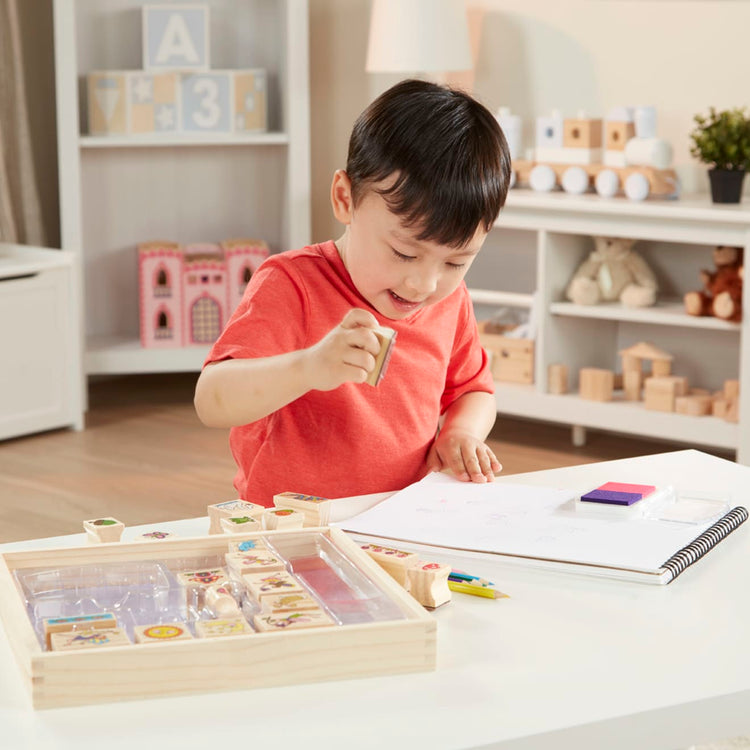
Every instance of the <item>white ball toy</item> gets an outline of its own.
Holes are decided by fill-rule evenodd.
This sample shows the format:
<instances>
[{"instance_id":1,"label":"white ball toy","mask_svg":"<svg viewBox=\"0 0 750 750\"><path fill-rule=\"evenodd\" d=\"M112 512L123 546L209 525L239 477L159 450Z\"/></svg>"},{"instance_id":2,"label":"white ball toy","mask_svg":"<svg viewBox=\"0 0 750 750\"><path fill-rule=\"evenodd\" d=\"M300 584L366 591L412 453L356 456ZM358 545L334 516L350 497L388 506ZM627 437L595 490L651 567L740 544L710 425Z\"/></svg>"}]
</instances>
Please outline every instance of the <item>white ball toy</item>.
<instances>
[{"instance_id":1,"label":"white ball toy","mask_svg":"<svg viewBox=\"0 0 750 750\"><path fill-rule=\"evenodd\" d=\"M620 187L620 182L619 177L615 171L610 169L605 169L599 172L595 180L595 187L598 195L607 198L611 198L616 195Z\"/></svg>"},{"instance_id":2,"label":"white ball toy","mask_svg":"<svg viewBox=\"0 0 750 750\"><path fill-rule=\"evenodd\" d=\"M564 173L561 181L563 190L567 193L574 194L581 194L587 191L589 184L589 177L586 171L581 166L574 166L568 168Z\"/></svg>"},{"instance_id":3,"label":"white ball toy","mask_svg":"<svg viewBox=\"0 0 750 750\"><path fill-rule=\"evenodd\" d=\"M637 173L633 173L627 177L624 187L625 193L628 199L636 201L644 200L649 195L650 189L649 183L647 179L643 174Z\"/></svg>"},{"instance_id":4,"label":"white ball toy","mask_svg":"<svg viewBox=\"0 0 750 750\"><path fill-rule=\"evenodd\" d=\"M556 176L554 170L548 165L539 164L532 169L529 176L529 182L530 186L534 191L541 192L549 192L554 189L556 182Z\"/></svg>"}]
</instances>

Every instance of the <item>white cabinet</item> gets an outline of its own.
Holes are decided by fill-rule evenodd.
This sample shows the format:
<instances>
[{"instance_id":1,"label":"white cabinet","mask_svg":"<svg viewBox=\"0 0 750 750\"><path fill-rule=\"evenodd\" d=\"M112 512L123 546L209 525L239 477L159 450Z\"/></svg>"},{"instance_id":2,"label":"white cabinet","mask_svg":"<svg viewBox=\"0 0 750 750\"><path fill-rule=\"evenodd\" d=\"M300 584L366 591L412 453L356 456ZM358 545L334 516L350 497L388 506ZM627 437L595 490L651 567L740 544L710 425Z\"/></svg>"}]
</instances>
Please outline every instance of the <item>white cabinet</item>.
<instances>
[{"instance_id":1,"label":"white cabinet","mask_svg":"<svg viewBox=\"0 0 750 750\"><path fill-rule=\"evenodd\" d=\"M0 350L3 354L0 369L0 440L30 433L66 426L83 427L81 362L75 284L75 255L68 252L4 244L0 244Z\"/></svg>"},{"instance_id":2,"label":"white cabinet","mask_svg":"<svg viewBox=\"0 0 750 750\"><path fill-rule=\"evenodd\" d=\"M750 333L747 326L707 317L692 317L683 312L682 295L687 291L700 288L699 269L712 267L711 249L716 245L741 246L750 258L750 201L734 206L713 205L707 197L687 197L678 201L647 201L642 203L603 199L594 195L541 194L513 189L491 236L467 278L475 299L484 303L534 305L537 324L535 383L531 387L496 383L497 412L506 414L737 451L737 461L750 465ZM740 379L740 424L713 417L693 417L644 409L643 402L626 402L620 397L606 404L582 399L577 395L579 368L598 367L621 371L619 351L639 341L650 341L674 355L673 372L689 377L690 386L719 390L725 379ZM592 235L629 237L639 240L636 246L654 269L660 283L660 299L654 308L626 309L620 303L581 307L564 300L564 289L578 265L593 248ZM547 365L560 362L569 366L569 394L553 395L547 392ZM743 317L748 321L750 294L743 298Z\"/></svg>"},{"instance_id":3,"label":"white cabinet","mask_svg":"<svg viewBox=\"0 0 750 750\"><path fill-rule=\"evenodd\" d=\"M144 349L140 347L136 244L142 241L215 242L234 237L264 238L274 252L302 246L310 241L310 187L308 31L308 0L213 0L209 1L211 69L264 68L268 76L268 132L255 134L210 134L98 137L86 135L85 75L96 70L141 69L141 3L136 0L54 0L56 83L62 248L81 253L83 298L84 366L86 374L198 370L207 352L206 346L167 350Z\"/></svg>"}]
</instances>

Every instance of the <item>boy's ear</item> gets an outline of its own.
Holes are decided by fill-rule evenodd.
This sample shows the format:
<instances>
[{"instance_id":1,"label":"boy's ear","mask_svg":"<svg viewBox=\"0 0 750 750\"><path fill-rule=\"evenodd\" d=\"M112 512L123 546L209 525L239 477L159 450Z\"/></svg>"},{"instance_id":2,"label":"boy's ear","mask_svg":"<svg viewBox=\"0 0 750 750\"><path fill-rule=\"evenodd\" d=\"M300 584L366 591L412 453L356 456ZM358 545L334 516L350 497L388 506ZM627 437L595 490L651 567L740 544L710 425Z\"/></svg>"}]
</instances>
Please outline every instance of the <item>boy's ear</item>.
<instances>
[{"instance_id":1,"label":"boy's ear","mask_svg":"<svg viewBox=\"0 0 750 750\"><path fill-rule=\"evenodd\" d=\"M335 172L332 182L331 191L331 200L334 216L341 223L347 225L351 223L353 208L353 204L350 179L345 171L340 169Z\"/></svg>"}]
</instances>

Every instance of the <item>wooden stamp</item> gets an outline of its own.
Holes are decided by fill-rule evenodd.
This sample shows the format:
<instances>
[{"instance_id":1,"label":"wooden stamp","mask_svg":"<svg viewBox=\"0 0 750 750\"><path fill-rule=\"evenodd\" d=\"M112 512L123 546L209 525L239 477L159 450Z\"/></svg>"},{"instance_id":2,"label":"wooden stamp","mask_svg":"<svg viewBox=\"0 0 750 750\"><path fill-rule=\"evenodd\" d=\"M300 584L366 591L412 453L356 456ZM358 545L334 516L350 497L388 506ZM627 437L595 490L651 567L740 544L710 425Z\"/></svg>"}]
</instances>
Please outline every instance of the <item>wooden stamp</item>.
<instances>
[{"instance_id":1,"label":"wooden stamp","mask_svg":"<svg viewBox=\"0 0 750 750\"><path fill-rule=\"evenodd\" d=\"M130 645L131 641L121 628L103 629L75 630L67 632L56 632L50 634L51 651L75 650Z\"/></svg>"},{"instance_id":2,"label":"wooden stamp","mask_svg":"<svg viewBox=\"0 0 750 750\"><path fill-rule=\"evenodd\" d=\"M302 528L306 517L303 513L290 508L275 508L273 509L267 509L263 516L263 522L265 529L270 530L281 529Z\"/></svg>"},{"instance_id":3,"label":"wooden stamp","mask_svg":"<svg viewBox=\"0 0 750 750\"><path fill-rule=\"evenodd\" d=\"M266 548L264 547L256 550L252 549L242 552L230 552L225 555L227 567L232 571L240 576L249 573L273 572L285 569L285 563Z\"/></svg>"},{"instance_id":4,"label":"wooden stamp","mask_svg":"<svg viewBox=\"0 0 750 750\"><path fill-rule=\"evenodd\" d=\"M226 619L204 620L200 620L196 621L195 626L196 636L199 638L208 638L228 636L241 635L253 633L253 629L249 625L243 618L224 618Z\"/></svg>"},{"instance_id":5,"label":"wooden stamp","mask_svg":"<svg viewBox=\"0 0 750 750\"><path fill-rule=\"evenodd\" d=\"M220 519L220 525L223 533L228 534L235 534L259 531L263 530L263 525L259 519L248 516L231 516Z\"/></svg>"},{"instance_id":6,"label":"wooden stamp","mask_svg":"<svg viewBox=\"0 0 750 750\"><path fill-rule=\"evenodd\" d=\"M429 608L435 608L451 601L451 592L448 586L448 580L451 570L449 565L431 562L420 561L416 566L409 568L408 573L410 584L410 593L422 605Z\"/></svg>"},{"instance_id":7,"label":"wooden stamp","mask_svg":"<svg viewBox=\"0 0 750 750\"><path fill-rule=\"evenodd\" d=\"M50 636L55 633L69 632L74 630L109 629L117 628L117 622L115 616L111 613L103 612L98 614L48 618L43 621L43 627L47 648L50 648Z\"/></svg>"},{"instance_id":8,"label":"wooden stamp","mask_svg":"<svg viewBox=\"0 0 750 750\"><path fill-rule=\"evenodd\" d=\"M155 531L146 532L133 538L133 541L147 542L160 541L177 537L178 535L174 533L160 530L153 530Z\"/></svg>"},{"instance_id":9,"label":"wooden stamp","mask_svg":"<svg viewBox=\"0 0 750 750\"><path fill-rule=\"evenodd\" d=\"M263 632L310 628L335 625L335 621L321 609L316 610L309 610L287 613L262 613L254 616L253 622L256 629Z\"/></svg>"},{"instance_id":10,"label":"wooden stamp","mask_svg":"<svg viewBox=\"0 0 750 750\"><path fill-rule=\"evenodd\" d=\"M252 597L262 605L265 597L276 595L283 593L307 593L298 581L290 574L286 570L266 573L254 574L246 574L241 577Z\"/></svg>"},{"instance_id":11,"label":"wooden stamp","mask_svg":"<svg viewBox=\"0 0 750 750\"><path fill-rule=\"evenodd\" d=\"M205 604L217 618L232 618L241 616L240 608L230 588L227 584L208 586L205 593Z\"/></svg>"},{"instance_id":12,"label":"wooden stamp","mask_svg":"<svg viewBox=\"0 0 750 750\"><path fill-rule=\"evenodd\" d=\"M319 609L320 605L317 601L307 594L303 593L284 593L271 595L264 597L262 604L264 610L274 613L294 612L302 610Z\"/></svg>"},{"instance_id":13,"label":"wooden stamp","mask_svg":"<svg viewBox=\"0 0 750 750\"><path fill-rule=\"evenodd\" d=\"M158 643L169 642L179 640L190 640L194 638L184 623L176 622L171 623L155 624L136 626L134 629L134 638L136 643Z\"/></svg>"},{"instance_id":14,"label":"wooden stamp","mask_svg":"<svg viewBox=\"0 0 750 750\"><path fill-rule=\"evenodd\" d=\"M267 546L263 540L259 538L255 538L253 539L246 539L237 541L231 540L229 542L229 552L258 552L267 550Z\"/></svg>"},{"instance_id":15,"label":"wooden stamp","mask_svg":"<svg viewBox=\"0 0 750 750\"><path fill-rule=\"evenodd\" d=\"M227 501L210 505L206 508L210 523L209 528L209 534L217 534L222 533L221 523L220 522L221 518L248 516L257 518L267 509L263 506L238 499L237 500Z\"/></svg>"},{"instance_id":16,"label":"wooden stamp","mask_svg":"<svg viewBox=\"0 0 750 750\"><path fill-rule=\"evenodd\" d=\"M119 542L123 531L125 527L123 523L114 518L109 517L84 521L83 526L86 533L88 542L92 544L104 543Z\"/></svg>"},{"instance_id":17,"label":"wooden stamp","mask_svg":"<svg viewBox=\"0 0 750 750\"><path fill-rule=\"evenodd\" d=\"M419 558L417 554L403 551L371 543L363 545L361 548L390 575L402 586L407 590L409 589L409 582L408 569L418 564Z\"/></svg>"},{"instance_id":18,"label":"wooden stamp","mask_svg":"<svg viewBox=\"0 0 750 750\"><path fill-rule=\"evenodd\" d=\"M396 339L396 331L390 328L383 326L379 326L373 331L380 344L380 351L376 359L374 370L368 376L365 382L372 386L377 386L385 375L386 371Z\"/></svg>"},{"instance_id":19,"label":"wooden stamp","mask_svg":"<svg viewBox=\"0 0 750 750\"><path fill-rule=\"evenodd\" d=\"M184 586L197 585L205 587L215 585L221 585L225 583L230 579L225 568L221 567L219 568L205 569L193 571L184 571L176 573L176 577L179 583Z\"/></svg>"},{"instance_id":20,"label":"wooden stamp","mask_svg":"<svg viewBox=\"0 0 750 750\"><path fill-rule=\"evenodd\" d=\"M285 492L273 496L274 505L279 508L287 508L302 512L305 518L305 526L325 526L329 524L331 505L331 501L321 497L291 492Z\"/></svg>"}]
</instances>

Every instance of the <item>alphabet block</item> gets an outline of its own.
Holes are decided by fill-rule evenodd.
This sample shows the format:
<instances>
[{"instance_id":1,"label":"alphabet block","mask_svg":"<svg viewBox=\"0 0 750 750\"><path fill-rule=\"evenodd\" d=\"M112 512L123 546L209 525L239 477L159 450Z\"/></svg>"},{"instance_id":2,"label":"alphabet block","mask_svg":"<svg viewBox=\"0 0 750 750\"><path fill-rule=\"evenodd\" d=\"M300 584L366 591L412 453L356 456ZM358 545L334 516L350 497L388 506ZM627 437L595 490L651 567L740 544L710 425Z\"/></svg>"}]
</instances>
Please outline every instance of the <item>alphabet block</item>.
<instances>
[{"instance_id":1,"label":"alphabet block","mask_svg":"<svg viewBox=\"0 0 750 750\"><path fill-rule=\"evenodd\" d=\"M263 132L267 130L267 78L265 69L233 70L234 128L235 132Z\"/></svg>"},{"instance_id":2,"label":"alphabet block","mask_svg":"<svg viewBox=\"0 0 750 750\"><path fill-rule=\"evenodd\" d=\"M142 10L142 25L143 69L148 70L206 70L210 67L209 50L209 10L207 5L145 5Z\"/></svg>"},{"instance_id":3,"label":"alphabet block","mask_svg":"<svg viewBox=\"0 0 750 750\"><path fill-rule=\"evenodd\" d=\"M233 79L233 72L213 70L209 72L191 73L180 73L181 115L181 130L186 133L229 133L233 131L233 103L232 99Z\"/></svg>"}]
</instances>

